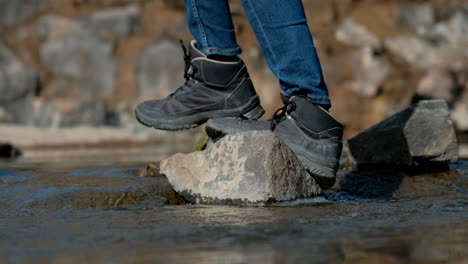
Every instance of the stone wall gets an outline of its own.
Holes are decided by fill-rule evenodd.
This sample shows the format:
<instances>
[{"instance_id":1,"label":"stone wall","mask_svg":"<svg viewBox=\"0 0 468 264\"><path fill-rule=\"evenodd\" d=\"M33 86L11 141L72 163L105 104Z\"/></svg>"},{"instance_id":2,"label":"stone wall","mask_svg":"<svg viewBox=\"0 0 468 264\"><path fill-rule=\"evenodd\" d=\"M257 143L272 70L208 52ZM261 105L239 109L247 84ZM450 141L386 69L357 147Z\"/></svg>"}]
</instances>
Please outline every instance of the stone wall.
<instances>
[{"instance_id":1,"label":"stone wall","mask_svg":"<svg viewBox=\"0 0 468 264\"><path fill-rule=\"evenodd\" d=\"M191 38L185 23L184 5L180 0L0 0L0 122L21 124L37 127L73 127L78 125L107 126L138 126L133 117L133 107L141 100L165 96L183 82L183 57L177 40L182 39L187 43ZM464 1L409 1L303 0L333 100L332 112L345 124L348 137L421 99L440 98L448 100L457 129L468 132L468 4ZM243 57L248 65L255 85L269 116L280 105L278 83L267 67L239 1L231 1L239 42L244 51Z\"/></svg>"}]
</instances>

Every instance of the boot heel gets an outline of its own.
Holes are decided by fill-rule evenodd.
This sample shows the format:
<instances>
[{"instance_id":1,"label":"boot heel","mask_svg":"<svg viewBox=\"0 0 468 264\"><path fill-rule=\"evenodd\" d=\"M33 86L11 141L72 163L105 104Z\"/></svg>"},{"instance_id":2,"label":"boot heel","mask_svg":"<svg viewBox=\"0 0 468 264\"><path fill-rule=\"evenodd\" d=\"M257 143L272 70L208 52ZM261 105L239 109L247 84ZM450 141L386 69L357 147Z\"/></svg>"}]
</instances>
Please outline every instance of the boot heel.
<instances>
[{"instance_id":1,"label":"boot heel","mask_svg":"<svg viewBox=\"0 0 468 264\"><path fill-rule=\"evenodd\" d=\"M261 105L258 105L258 106L248 112L243 114L243 116L249 119L259 119L265 112Z\"/></svg>"}]
</instances>

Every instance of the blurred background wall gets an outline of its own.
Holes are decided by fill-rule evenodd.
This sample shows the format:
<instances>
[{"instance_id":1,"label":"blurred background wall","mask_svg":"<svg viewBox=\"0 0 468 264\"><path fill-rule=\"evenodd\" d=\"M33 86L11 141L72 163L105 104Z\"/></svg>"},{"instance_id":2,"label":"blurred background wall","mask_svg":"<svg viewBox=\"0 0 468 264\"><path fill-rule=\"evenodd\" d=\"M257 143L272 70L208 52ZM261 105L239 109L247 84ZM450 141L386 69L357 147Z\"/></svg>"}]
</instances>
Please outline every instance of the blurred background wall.
<instances>
[{"instance_id":1,"label":"blurred background wall","mask_svg":"<svg viewBox=\"0 0 468 264\"><path fill-rule=\"evenodd\" d=\"M135 131L148 129L136 123L133 113L134 106L142 100L163 97L183 83L183 59L178 40L183 39L187 44L191 37L185 23L185 10L182 0L0 0L0 132L5 124L23 125L28 127L57 129L84 126L100 127L105 126ZM333 101L332 113L346 126L346 137L350 137L388 116L423 98L440 98L449 102L454 120L461 139L468 133L468 0L455 0L303 0ZM269 117L280 104L278 82L269 70L238 0L231 2L239 43L244 50L243 57L249 68L254 83Z\"/></svg>"}]
</instances>

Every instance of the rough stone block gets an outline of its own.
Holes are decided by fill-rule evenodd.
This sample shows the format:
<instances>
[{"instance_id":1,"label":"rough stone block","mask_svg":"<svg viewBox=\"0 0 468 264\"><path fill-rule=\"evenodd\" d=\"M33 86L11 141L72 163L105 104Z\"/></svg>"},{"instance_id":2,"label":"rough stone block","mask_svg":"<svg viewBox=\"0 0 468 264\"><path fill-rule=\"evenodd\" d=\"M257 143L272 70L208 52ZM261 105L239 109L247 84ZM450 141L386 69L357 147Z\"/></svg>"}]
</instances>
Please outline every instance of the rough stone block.
<instances>
[{"instance_id":1,"label":"rough stone block","mask_svg":"<svg viewBox=\"0 0 468 264\"><path fill-rule=\"evenodd\" d=\"M458 157L457 139L447 103L442 100L423 100L413 106L391 116L379 123L345 142L341 163L346 166L356 169L375 165L379 166L385 164L397 167L416 167L422 165L427 165L433 163L448 163L457 161Z\"/></svg>"},{"instance_id":2,"label":"rough stone block","mask_svg":"<svg viewBox=\"0 0 468 264\"><path fill-rule=\"evenodd\" d=\"M270 201L285 201L299 198L316 196L320 194L321 190L314 180L302 167L300 162L292 151L279 138L269 131L256 131L241 134L229 135L218 141L205 151L186 154L177 154L161 162L161 173L165 175L175 190L191 203L211 203L231 201L235 203L262 203Z\"/></svg>"}]
</instances>

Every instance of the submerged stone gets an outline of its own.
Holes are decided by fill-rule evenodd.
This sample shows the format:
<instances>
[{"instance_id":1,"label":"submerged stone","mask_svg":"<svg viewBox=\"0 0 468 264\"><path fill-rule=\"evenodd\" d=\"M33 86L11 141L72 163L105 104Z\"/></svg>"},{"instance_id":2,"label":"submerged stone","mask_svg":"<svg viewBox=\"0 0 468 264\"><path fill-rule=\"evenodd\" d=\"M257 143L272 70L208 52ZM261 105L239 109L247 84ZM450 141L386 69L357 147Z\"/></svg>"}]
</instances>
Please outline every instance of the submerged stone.
<instances>
[{"instance_id":1,"label":"submerged stone","mask_svg":"<svg viewBox=\"0 0 468 264\"><path fill-rule=\"evenodd\" d=\"M181 203L165 178L160 176L148 177L138 177L138 169L91 169L67 173L27 174L17 171L0 171L0 183L2 183L0 190L0 207L7 208L37 208L49 210L55 210L65 208L126 208L138 206L151 206L164 203L177 204Z\"/></svg>"},{"instance_id":2,"label":"submerged stone","mask_svg":"<svg viewBox=\"0 0 468 264\"><path fill-rule=\"evenodd\" d=\"M161 174L165 175L175 190L191 203L262 203L274 201L284 201L316 196L321 194L321 190L312 177L302 168L301 163L285 143L270 131L254 131L248 133L229 135L221 139L206 150L187 154L177 154L161 162Z\"/></svg>"}]
</instances>

